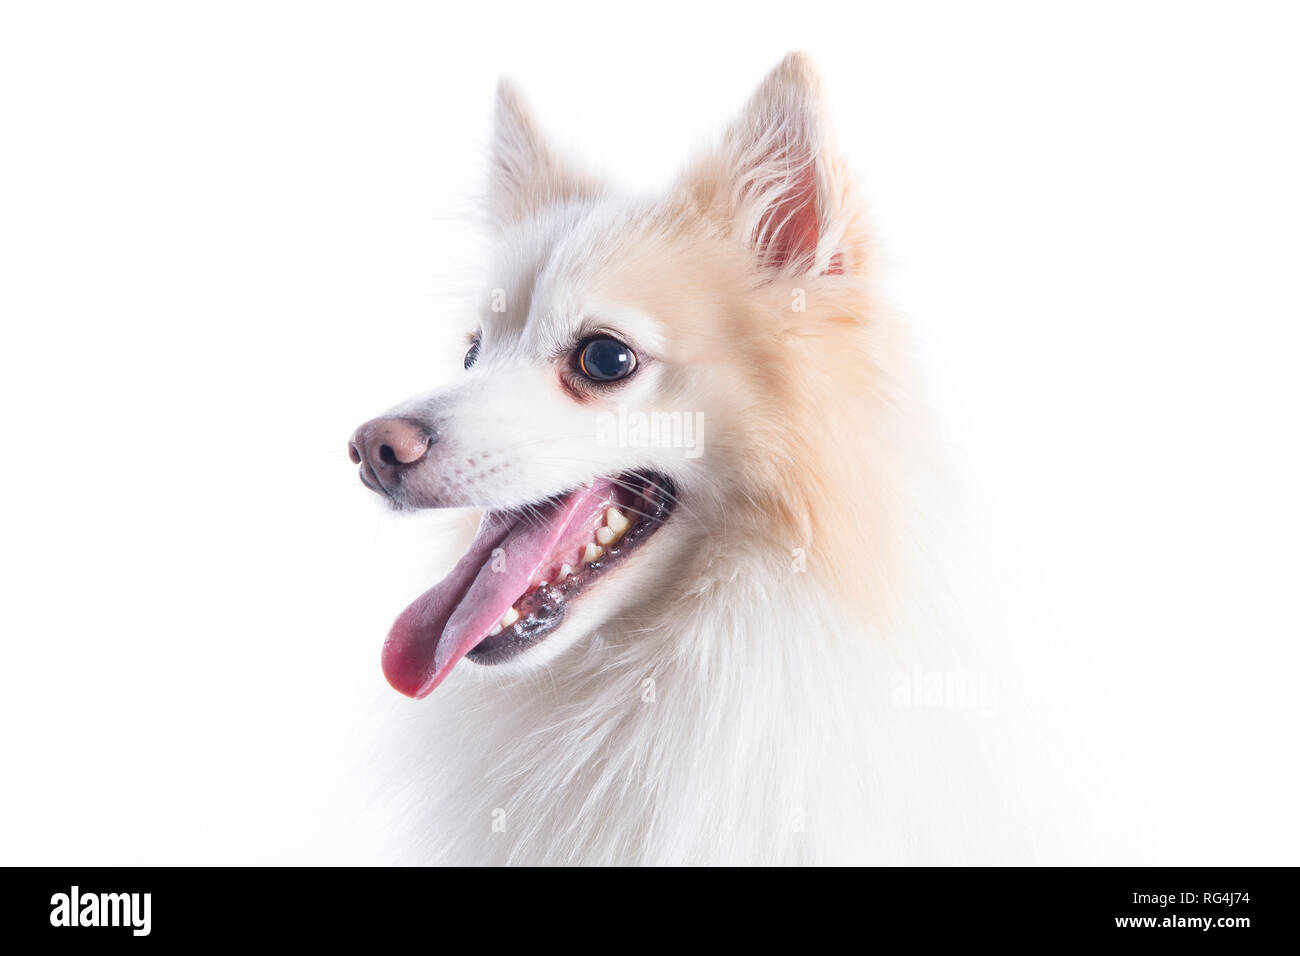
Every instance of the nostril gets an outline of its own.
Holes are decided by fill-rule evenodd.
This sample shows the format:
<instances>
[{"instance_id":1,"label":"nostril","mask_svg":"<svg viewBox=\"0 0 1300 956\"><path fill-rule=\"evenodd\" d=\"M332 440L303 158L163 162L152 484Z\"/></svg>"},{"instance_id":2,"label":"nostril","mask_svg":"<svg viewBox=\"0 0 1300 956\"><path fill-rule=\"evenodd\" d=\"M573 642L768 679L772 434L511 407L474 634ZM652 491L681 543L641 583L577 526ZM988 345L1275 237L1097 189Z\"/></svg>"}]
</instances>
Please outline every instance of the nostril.
<instances>
[{"instance_id":1,"label":"nostril","mask_svg":"<svg viewBox=\"0 0 1300 956\"><path fill-rule=\"evenodd\" d=\"M348 454L353 463L361 465L364 480L366 476L381 486L400 481L403 472L423 461L433 440L432 434L420 422L398 418L379 418L365 423L353 434L348 444Z\"/></svg>"},{"instance_id":2,"label":"nostril","mask_svg":"<svg viewBox=\"0 0 1300 956\"><path fill-rule=\"evenodd\" d=\"M400 419L390 421L377 437L381 443L375 452L382 463L389 467L396 467L416 464L424 458L430 445L430 437L426 430L417 423Z\"/></svg>"}]
</instances>

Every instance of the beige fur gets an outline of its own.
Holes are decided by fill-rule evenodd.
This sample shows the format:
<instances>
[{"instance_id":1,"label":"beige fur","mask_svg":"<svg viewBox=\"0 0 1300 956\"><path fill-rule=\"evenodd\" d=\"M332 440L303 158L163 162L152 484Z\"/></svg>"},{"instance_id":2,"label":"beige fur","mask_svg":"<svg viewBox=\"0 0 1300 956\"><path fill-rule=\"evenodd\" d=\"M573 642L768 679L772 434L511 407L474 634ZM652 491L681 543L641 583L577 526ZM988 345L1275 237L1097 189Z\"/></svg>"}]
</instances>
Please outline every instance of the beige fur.
<instances>
[{"instance_id":1,"label":"beige fur","mask_svg":"<svg viewBox=\"0 0 1300 956\"><path fill-rule=\"evenodd\" d=\"M869 249L858 197L825 127L819 82L805 57L793 53L769 75L717 148L690 166L667 196L652 202L625 200L556 157L510 85L499 92L491 204L498 251L487 281L507 291L508 311L481 314L482 358L463 386L400 406L401 414L439 416L444 481L435 490L450 504L504 507L556 493L592 476L648 466L674 477L682 501L668 523L621 569L578 603L560 630L507 667L461 667L395 734L407 749L400 768L417 837L401 839L407 859L447 862L548 863L888 862L987 858L989 846L1011 847L1028 814L999 819L989 808L1011 808L990 755L1008 739L965 715L900 709L891 698L891 678L907 667L952 667L924 581L931 559L922 498L933 480L925 428L909 381L901 333L869 292ZM708 427L702 457L591 447L593 417L621 402L643 408L700 410ZM591 323L613 327L647 357L644 369L616 394L574 397L557 381L554 360ZM490 475L478 465L487 451L496 465Z\"/></svg>"}]
</instances>

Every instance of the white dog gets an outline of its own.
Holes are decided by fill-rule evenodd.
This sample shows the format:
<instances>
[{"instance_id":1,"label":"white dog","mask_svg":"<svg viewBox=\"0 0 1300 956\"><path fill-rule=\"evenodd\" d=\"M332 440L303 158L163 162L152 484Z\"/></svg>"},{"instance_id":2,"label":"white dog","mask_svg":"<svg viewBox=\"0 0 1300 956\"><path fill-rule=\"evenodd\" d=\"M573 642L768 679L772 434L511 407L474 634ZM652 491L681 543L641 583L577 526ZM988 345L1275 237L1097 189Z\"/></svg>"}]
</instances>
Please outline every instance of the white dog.
<instances>
[{"instance_id":1,"label":"white dog","mask_svg":"<svg viewBox=\"0 0 1300 956\"><path fill-rule=\"evenodd\" d=\"M1052 848L1025 838L1034 815L1013 801L1015 749L988 713L998 689L987 673L957 669L932 599L923 508L927 457L894 327L867 294L868 252L856 192L825 128L818 81L806 58L792 54L768 76L716 149L690 166L669 194L654 202L628 200L569 168L544 141L512 87L499 88L491 187L497 254L468 344L463 384L409 401L358 429L348 447L365 483L401 509L460 507L486 510L478 533L455 569L399 616L383 649L384 674L399 692L425 700L406 728L411 859L434 862L646 864L883 862L1019 858Z\"/></svg>"}]
</instances>

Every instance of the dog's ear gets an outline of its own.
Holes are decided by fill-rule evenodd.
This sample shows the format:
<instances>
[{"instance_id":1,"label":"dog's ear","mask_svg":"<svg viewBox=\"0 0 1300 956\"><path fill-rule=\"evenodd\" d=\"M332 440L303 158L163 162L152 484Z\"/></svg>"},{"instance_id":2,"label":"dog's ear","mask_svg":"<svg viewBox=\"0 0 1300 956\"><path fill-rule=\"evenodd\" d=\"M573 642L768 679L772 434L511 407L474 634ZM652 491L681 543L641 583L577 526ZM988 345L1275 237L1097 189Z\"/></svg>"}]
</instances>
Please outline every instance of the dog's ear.
<instances>
[{"instance_id":1,"label":"dog's ear","mask_svg":"<svg viewBox=\"0 0 1300 956\"><path fill-rule=\"evenodd\" d=\"M861 269L862 243L857 237L857 211L848 176L834 151L825 123L820 81L807 56L793 52L767 75L739 117L728 129L717 153L687 172L683 186L694 202L706 209L750 249L763 270L780 275L840 274Z\"/></svg>"},{"instance_id":2,"label":"dog's ear","mask_svg":"<svg viewBox=\"0 0 1300 956\"><path fill-rule=\"evenodd\" d=\"M571 169L557 157L545 141L518 89L508 80L502 79L497 86L489 190L489 211L495 226L502 227L525 218L548 204L593 195L599 191L599 184L592 178Z\"/></svg>"}]
</instances>

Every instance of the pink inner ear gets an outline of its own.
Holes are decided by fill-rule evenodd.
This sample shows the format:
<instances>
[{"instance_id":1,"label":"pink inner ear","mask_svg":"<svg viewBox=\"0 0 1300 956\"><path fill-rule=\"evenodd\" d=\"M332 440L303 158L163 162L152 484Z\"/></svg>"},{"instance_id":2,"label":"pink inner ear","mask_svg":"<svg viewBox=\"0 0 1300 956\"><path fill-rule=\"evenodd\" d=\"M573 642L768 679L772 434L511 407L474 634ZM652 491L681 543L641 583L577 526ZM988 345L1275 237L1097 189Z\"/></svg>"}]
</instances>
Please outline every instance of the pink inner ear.
<instances>
[{"instance_id":1,"label":"pink inner ear","mask_svg":"<svg viewBox=\"0 0 1300 956\"><path fill-rule=\"evenodd\" d=\"M810 266L815 256L820 234L817 197L817 182L815 168L809 163L799 174L789 190L770 212L768 218L777 227L770 238L766 258L772 268L779 270L793 263L805 262ZM843 257L837 252L832 257L823 275L843 275Z\"/></svg>"},{"instance_id":2,"label":"pink inner ear","mask_svg":"<svg viewBox=\"0 0 1300 956\"><path fill-rule=\"evenodd\" d=\"M792 263L802 260L810 263L815 254L820 231L817 207L817 194L815 170L810 162L801 170L781 200L775 204L769 214L769 219L776 227L770 238L767 253L768 260L774 268L781 269Z\"/></svg>"}]
</instances>

